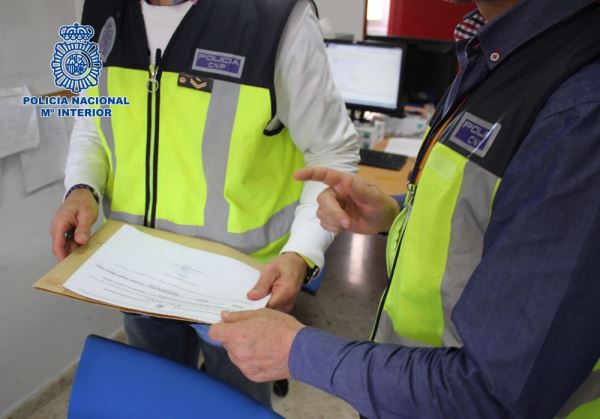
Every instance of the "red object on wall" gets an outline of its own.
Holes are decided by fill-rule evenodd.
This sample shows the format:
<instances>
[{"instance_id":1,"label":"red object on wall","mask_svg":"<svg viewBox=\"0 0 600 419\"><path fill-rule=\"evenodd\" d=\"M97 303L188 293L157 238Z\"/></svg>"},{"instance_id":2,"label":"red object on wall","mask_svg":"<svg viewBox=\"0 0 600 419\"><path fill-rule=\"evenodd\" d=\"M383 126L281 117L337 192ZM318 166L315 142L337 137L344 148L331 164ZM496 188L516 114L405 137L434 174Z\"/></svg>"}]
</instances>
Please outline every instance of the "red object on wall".
<instances>
[{"instance_id":1,"label":"red object on wall","mask_svg":"<svg viewBox=\"0 0 600 419\"><path fill-rule=\"evenodd\" d=\"M408 37L445 40L452 40L456 25L461 22L465 15L476 8L475 3L461 4L455 4L449 3L443 0L390 0L390 16L388 30L388 36L395 36Z\"/></svg>"}]
</instances>

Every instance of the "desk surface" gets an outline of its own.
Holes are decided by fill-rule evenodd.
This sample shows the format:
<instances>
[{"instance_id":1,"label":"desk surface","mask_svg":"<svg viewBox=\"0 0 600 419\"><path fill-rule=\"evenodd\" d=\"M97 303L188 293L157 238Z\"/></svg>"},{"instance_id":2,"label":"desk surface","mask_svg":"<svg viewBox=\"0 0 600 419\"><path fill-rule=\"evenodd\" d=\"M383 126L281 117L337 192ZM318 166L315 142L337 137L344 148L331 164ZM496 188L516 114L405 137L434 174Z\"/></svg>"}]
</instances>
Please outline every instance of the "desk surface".
<instances>
[{"instance_id":1,"label":"desk surface","mask_svg":"<svg viewBox=\"0 0 600 419\"><path fill-rule=\"evenodd\" d=\"M413 167L415 160L414 158L407 158L405 165L398 171L369 166L359 165L358 175L377 185L379 187L386 193L392 195L400 194L406 192L406 187L408 176ZM384 140L375 146L375 150L383 151L387 144L387 140Z\"/></svg>"}]
</instances>

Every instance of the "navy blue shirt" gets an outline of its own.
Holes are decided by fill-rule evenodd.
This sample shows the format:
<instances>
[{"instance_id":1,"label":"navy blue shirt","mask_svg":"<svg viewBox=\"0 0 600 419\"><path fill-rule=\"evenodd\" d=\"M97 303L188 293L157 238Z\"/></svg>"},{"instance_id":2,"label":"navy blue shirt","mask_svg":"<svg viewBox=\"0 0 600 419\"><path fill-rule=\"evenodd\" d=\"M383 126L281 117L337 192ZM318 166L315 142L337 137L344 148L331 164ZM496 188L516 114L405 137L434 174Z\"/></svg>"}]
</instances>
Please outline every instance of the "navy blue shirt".
<instances>
[{"instance_id":1,"label":"navy blue shirt","mask_svg":"<svg viewBox=\"0 0 600 419\"><path fill-rule=\"evenodd\" d=\"M578 71L557 89L537 116L533 126L505 173L496 197L489 225L485 235L482 258L451 315L464 344L463 348L408 348L394 345L347 341L309 327L301 330L293 343L288 366L293 377L344 399L366 417L423 418L552 418L589 375L600 357L600 62L599 58ZM475 38L459 42L457 48L461 70L452 88L445 110L478 84L493 68L518 47L557 22L592 2L588 0L523 0L508 12L482 27Z\"/></svg>"}]
</instances>

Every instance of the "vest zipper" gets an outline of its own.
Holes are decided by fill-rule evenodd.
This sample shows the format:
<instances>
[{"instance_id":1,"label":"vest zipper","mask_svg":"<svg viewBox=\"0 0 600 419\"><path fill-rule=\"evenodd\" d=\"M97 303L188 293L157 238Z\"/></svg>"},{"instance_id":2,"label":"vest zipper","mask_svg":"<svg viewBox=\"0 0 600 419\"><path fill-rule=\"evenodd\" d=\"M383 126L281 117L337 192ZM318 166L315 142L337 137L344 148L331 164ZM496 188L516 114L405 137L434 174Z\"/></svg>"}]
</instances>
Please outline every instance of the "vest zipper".
<instances>
[{"instance_id":1,"label":"vest zipper","mask_svg":"<svg viewBox=\"0 0 600 419\"><path fill-rule=\"evenodd\" d=\"M146 197L144 213L144 225L150 227L154 228L156 220L157 188L158 164L160 108L160 83L162 72L162 63L166 62L165 58L170 50L170 45L175 43L191 18L196 7L194 3L190 8L177 27L168 42L164 50L157 49L156 52L154 65L150 64L149 69L147 109L147 136L146 159ZM140 16L143 23L143 16Z\"/></svg>"},{"instance_id":2,"label":"vest zipper","mask_svg":"<svg viewBox=\"0 0 600 419\"><path fill-rule=\"evenodd\" d=\"M371 342L375 339L384 305L389 291L391 287L392 279L394 275L396 266L399 256L399 254L403 238L410 215L412 210L412 206L416 189L416 185L409 182L407 186L408 191L404 203L402 211L406 211L400 230L397 241L394 259L390 272L385 290L380 300L377 312L377 314L371 334L370 338Z\"/></svg>"},{"instance_id":3,"label":"vest zipper","mask_svg":"<svg viewBox=\"0 0 600 419\"><path fill-rule=\"evenodd\" d=\"M149 77L147 87L148 92L147 107L147 133L146 156L146 198L144 220L144 226L155 228L157 192L158 158L159 142L160 98L160 81L162 70L160 66L161 60L161 50L157 48L154 64L150 64L149 69Z\"/></svg>"}]
</instances>

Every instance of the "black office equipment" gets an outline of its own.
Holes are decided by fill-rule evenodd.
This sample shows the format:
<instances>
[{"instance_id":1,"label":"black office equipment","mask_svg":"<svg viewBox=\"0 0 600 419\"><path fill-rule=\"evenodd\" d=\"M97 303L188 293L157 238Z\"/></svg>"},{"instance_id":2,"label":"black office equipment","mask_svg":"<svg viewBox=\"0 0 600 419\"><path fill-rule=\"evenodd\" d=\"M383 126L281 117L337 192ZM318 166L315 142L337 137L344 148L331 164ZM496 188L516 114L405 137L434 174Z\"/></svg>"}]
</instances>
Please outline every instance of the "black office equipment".
<instances>
[{"instance_id":1,"label":"black office equipment","mask_svg":"<svg viewBox=\"0 0 600 419\"><path fill-rule=\"evenodd\" d=\"M455 49L455 42L449 41L402 37L377 36L367 36L366 41L375 44L391 45L398 44L406 48L406 54L404 66L404 74L402 82L402 100L408 103L432 103L437 104L447 89L451 84L457 72L457 61Z\"/></svg>"},{"instance_id":2,"label":"black office equipment","mask_svg":"<svg viewBox=\"0 0 600 419\"><path fill-rule=\"evenodd\" d=\"M400 170L405 164L407 157L405 156L368 149L360 149L360 164L382 168L393 170Z\"/></svg>"},{"instance_id":3,"label":"black office equipment","mask_svg":"<svg viewBox=\"0 0 600 419\"><path fill-rule=\"evenodd\" d=\"M401 96L405 51L404 46L398 43L389 44L375 43L355 43L336 40L326 40L325 44L333 80L339 90L348 109L360 112L369 111L383 113L394 116L401 116L403 111Z\"/></svg>"}]
</instances>

